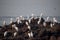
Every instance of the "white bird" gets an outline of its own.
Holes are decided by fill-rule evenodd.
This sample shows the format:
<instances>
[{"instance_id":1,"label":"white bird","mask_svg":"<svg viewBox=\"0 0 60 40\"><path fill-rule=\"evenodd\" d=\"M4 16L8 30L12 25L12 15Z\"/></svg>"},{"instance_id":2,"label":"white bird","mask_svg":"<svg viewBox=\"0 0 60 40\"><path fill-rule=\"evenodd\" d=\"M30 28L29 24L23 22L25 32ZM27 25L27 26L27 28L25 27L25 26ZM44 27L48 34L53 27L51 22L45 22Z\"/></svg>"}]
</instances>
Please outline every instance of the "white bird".
<instances>
[{"instance_id":1,"label":"white bird","mask_svg":"<svg viewBox=\"0 0 60 40\"><path fill-rule=\"evenodd\" d=\"M23 18L23 16L20 16L20 18Z\"/></svg>"},{"instance_id":2,"label":"white bird","mask_svg":"<svg viewBox=\"0 0 60 40\"><path fill-rule=\"evenodd\" d=\"M44 21L49 21L49 15L46 20Z\"/></svg>"},{"instance_id":3,"label":"white bird","mask_svg":"<svg viewBox=\"0 0 60 40\"><path fill-rule=\"evenodd\" d=\"M27 21L26 24L27 25L29 25Z\"/></svg>"},{"instance_id":4,"label":"white bird","mask_svg":"<svg viewBox=\"0 0 60 40\"><path fill-rule=\"evenodd\" d=\"M41 21L41 18L39 18L38 25Z\"/></svg>"},{"instance_id":5,"label":"white bird","mask_svg":"<svg viewBox=\"0 0 60 40\"><path fill-rule=\"evenodd\" d=\"M19 25L20 21L19 17L16 18L16 19L16 20Z\"/></svg>"},{"instance_id":6,"label":"white bird","mask_svg":"<svg viewBox=\"0 0 60 40\"><path fill-rule=\"evenodd\" d=\"M20 20L24 20L24 17L22 16L20 16Z\"/></svg>"},{"instance_id":7,"label":"white bird","mask_svg":"<svg viewBox=\"0 0 60 40\"><path fill-rule=\"evenodd\" d=\"M28 21L30 24L31 20L31 19L29 19Z\"/></svg>"},{"instance_id":8,"label":"white bird","mask_svg":"<svg viewBox=\"0 0 60 40\"><path fill-rule=\"evenodd\" d=\"M30 15L32 16L31 19L34 18L34 14Z\"/></svg>"},{"instance_id":9,"label":"white bird","mask_svg":"<svg viewBox=\"0 0 60 40\"><path fill-rule=\"evenodd\" d=\"M43 13L41 13L40 16L38 23L39 24L41 20L41 18L43 15Z\"/></svg>"},{"instance_id":10,"label":"white bird","mask_svg":"<svg viewBox=\"0 0 60 40\"><path fill-rule=\"evenodd\" d=\"M44 21L43 26L46 26L46 23Z\"/></svg>"},{"instance_id":11,"label":"white bird","mask_svg":"<svg viewBox=\"0 0 60 40\"><path fill-rule=\"evenodd\" d=\"M59 22L55 19L57 18L53 18L53 22Z\"/></svg>"},{"instance_id":12,"label":"white bird","mask_svg":"<svg viewBox=\"0 0 60 40\"><path fill-rule=\"evenodd\" d=\"M39 25L40 21L40 19L38 22Z\"/></svg>"},{"instance_id":13,"label":"white bird","mask_svg":"<svg viewBox=\"0 0 60 40\"><path fill-rule=\"evenodd\" d=\"M4 32L4 38L7 34L7 31Z\"/></svg>"},{"instance_id":14,"label":"white bird","mask_svg":"<svg viewBox=\"0 0 60 40\"><path fill-rule=\"evenodd\" d=\"M18 27L15 27L16 31L18 31Z\"/></svg>"},{"instance_id":15,"label":"white bird","mask_svg":"<svg viewBox=\"0 0 60 40\"><path fill-rule=\"evenodd\" d=\"M21 19L20 22L21 23L22 23Z\"/></svg>"},{"instance_id":16,"label":"white bird","mask_svg":"<svg viewBox=\"0 0 60 40\"><path fill-rule=\"evenodd\" d=\"M15 24L11 26L14 28L15 28L16 31L18 31L18 26L17 28Z\"/></svg>"},{"instance_id":17,"label":"white bird","mask_svg":"<svg viewBox=\"0 0 60 40\"><path fill-rule=\"evenodd\" d=\"M32 36L30 35L32 34L28 33L29 38Z\"/></svg>"},{"instance_id":18,"label":"white bird","mask_svg":"<svg viewBox=\"0 0 60 40\"><path fill-rule=\"evenodd\" d=\"M13 18L10 18L10 25L13 21Z\"/></svg>"},{"instance_id":19,"label":"white bird","mask_svg":"<svg viewBox=\"0 0 60 40\"><path fill-rule=\"evenodd\" d=\"M41 18L43 15L43 13L41 13L40 16Z\"/></svg>"},{"instance_id":20,"label":"white bird","mask_svg":"<svg viewBox=\"0 0 60 40\"><path fill-rule=\"evenodd\" d=\"M28 26L29 31L31 29L29 25Z\"/></svg>"},{"instance_id":21,"label":"white bird","mask_svg":"<svg viewBox=\"0 0 60 40\"><path fill-rule=\"evenodd\" d=\"M29 33L28 34L29 38L32 37L33 37L33 33L31 32Z\"/></svg>"},{"instance_id":22,"label":"white bird","mask_svg":"<svg viewBox=\"0 0 60 40\"><path fill-rule=\"evenodd\" d=\"M30 15L33 17L34 15L35 14Z\"/></svg>"},{"instance_id":23,"label":"white bird","mask_svg":"<svg viewBox=\"0 0 60 40\"><path fill-rule=\"evenodd\" d=\"M33 33L32 32L30 33L31 37L33 37Z\"/></svg>"},{"instance_id":24,"label":"white bird","mask_svg":"<svg viewBox=\"0 0 60 40\"><path fill-rule=\"evenodd\" d=\"M14 32L14 38L17 34L17 32Z\"/></svg>"},{"instance_id":25,"label":"white bird","mask_svg":"<svg viewBox=\"0 0 60 40\"><path fill-rule=\"evenodd\" d=\"M3 24L3 26L6 25L6 21L4 19Z\"/></svg>"},{"instance_id":26,"label":"white bird","mask_svg":"<svg viewBox=\"0 0 60 40\"><path fill-rule=\"evenodd\" d=\"M17 20L18 25L20 22L20 20Z\"/></svg>"},{"instance_id":27,"label":"white bird","mask_svg":"<svg viewBox=\"0 0 60 40\"><path fill-rule=\"evenodd\" d=\"M50 26L53 27L53 24L51 22Z\"/></svg>"}]
</instances>

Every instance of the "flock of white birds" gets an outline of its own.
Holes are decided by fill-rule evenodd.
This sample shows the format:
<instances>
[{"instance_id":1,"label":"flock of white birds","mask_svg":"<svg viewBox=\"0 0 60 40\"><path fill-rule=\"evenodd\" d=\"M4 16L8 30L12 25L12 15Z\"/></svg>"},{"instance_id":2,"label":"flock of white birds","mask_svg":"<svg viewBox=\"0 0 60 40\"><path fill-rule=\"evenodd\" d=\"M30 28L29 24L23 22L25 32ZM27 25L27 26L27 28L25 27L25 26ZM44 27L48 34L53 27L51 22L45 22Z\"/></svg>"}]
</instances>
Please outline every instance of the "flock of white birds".
<instances>
[{"instance_id":1,"label":"flock of white birds","mask_svg":"<svg viewBox=\"0 0 60 40\"><path fill-rule=\"evenodd\" d=\"M17 16L16 20L18 24L22 22L19 20L24 20L24 17L22 16L18 17ZM28 33L29 38L30 37L33 37L33 35L32 31ZM43 16L43 12L42 14L41 12L39 20L37 23L39 24L42 16ZM17 28L15 24L11 26L17 30L15 31L19 31L18 30L18 26ZM53 23L54 22L59 22L55 19L57 18L52 18ZM32 14L32 17L28 20L30 24L31 19L34 17L34 14ZM28 24L28 29L30 30L31 29L27 21L26 24L27 26ZM13 18L10 19L10 25L13 21ZM6 21L4 19L3 24L4 25L6 25ZM49 17L47 17L45 21L49 21ZM6 36L7 32L6 30L4 33L4 36ZM46 23L44 21L43 25L46 26ZM51 28L54 24L50 24ZM17 33L18 32L16 32L14 34L15 37Z\"/></svg>"}]
</instances>

